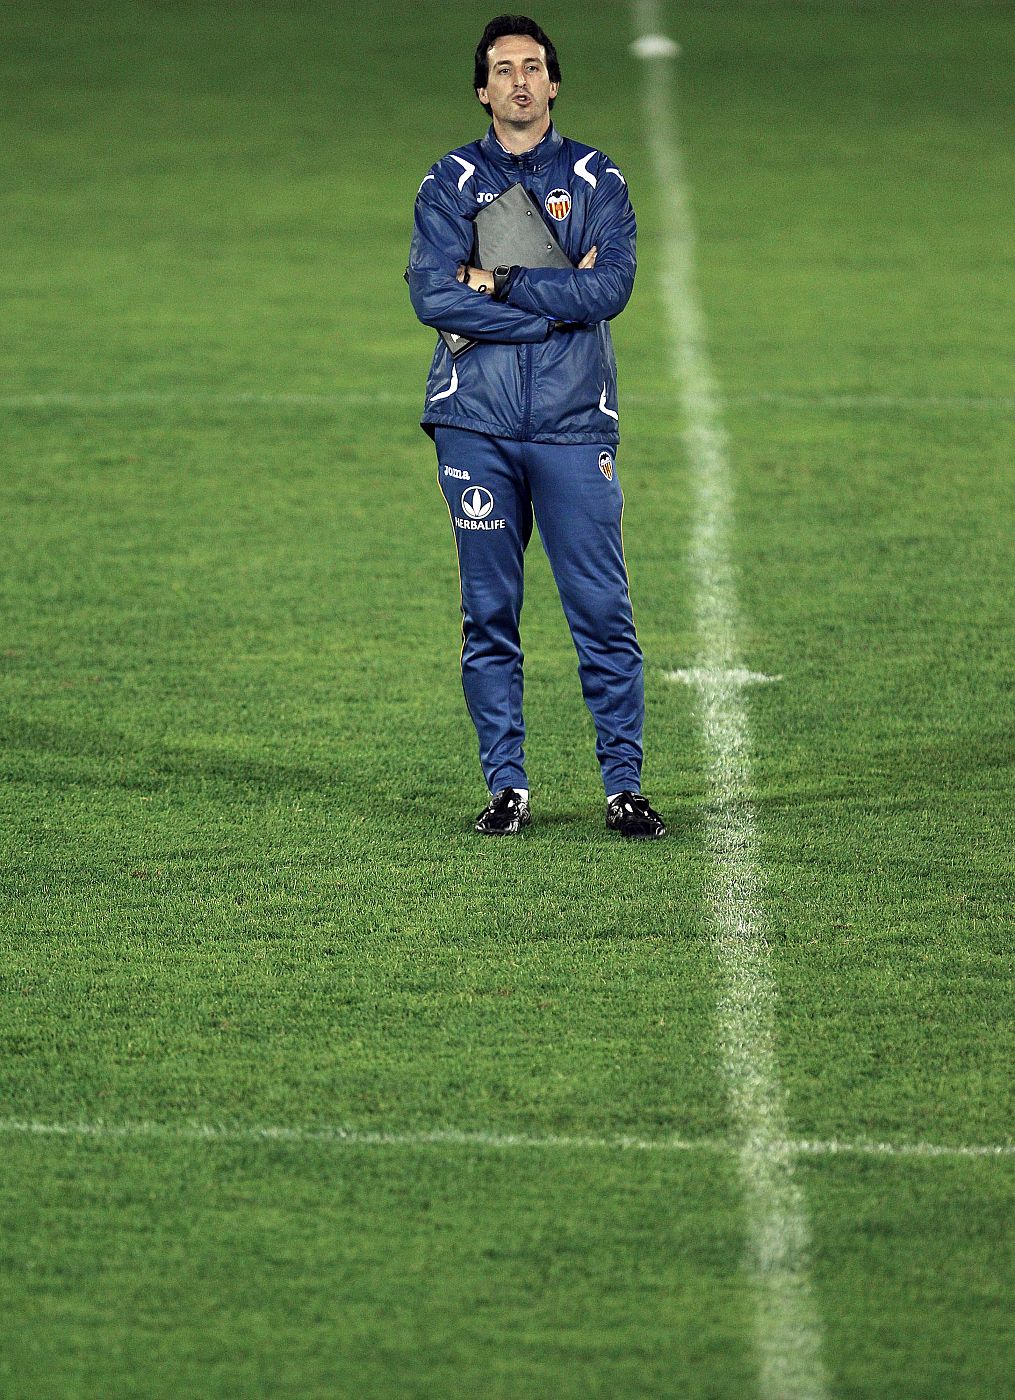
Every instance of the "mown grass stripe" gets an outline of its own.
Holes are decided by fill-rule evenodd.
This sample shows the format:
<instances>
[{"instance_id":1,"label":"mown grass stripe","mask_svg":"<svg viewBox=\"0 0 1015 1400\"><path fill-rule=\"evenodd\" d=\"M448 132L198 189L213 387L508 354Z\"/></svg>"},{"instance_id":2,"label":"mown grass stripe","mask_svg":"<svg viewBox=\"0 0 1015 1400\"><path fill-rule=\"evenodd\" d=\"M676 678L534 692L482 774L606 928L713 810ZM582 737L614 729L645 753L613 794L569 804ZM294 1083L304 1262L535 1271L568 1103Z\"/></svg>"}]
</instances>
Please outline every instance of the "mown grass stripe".
<instances>
[{"instance_id":1,"label":"mown grass stripe","mask_svg":"<svg viewBox=\"0 0 1015 1400\"><path fill-rule=\"evenodd\" d=\"M0 411L63 410L70 413L151 407L285 409L290 407L332 409L369 406L410 407L423 404L419 392L352 388L321 393L297 391L208 391L196 389L182 390L47 391L0 395ZM806 410L817 409L997 413L1015 413L1015 397L996 395L942 395L854 393L825 390L799 391L755 391L731 392L724 397L727 406L768 406ZM651 407L671 403L672 394L645 390L623 390L623 404L630 407Z\"/></svg>"}]
</instances>

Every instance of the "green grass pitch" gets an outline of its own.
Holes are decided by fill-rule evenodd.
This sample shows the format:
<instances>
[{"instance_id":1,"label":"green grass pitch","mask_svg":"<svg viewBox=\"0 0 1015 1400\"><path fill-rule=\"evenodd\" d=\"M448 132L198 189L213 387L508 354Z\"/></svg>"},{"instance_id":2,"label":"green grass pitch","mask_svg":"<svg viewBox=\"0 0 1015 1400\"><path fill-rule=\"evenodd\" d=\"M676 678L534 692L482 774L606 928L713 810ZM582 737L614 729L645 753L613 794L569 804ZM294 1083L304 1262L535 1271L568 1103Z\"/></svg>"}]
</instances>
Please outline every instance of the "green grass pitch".
<instances>
[{"instance_id":1,"label":"green grass pitch","mask_svg":"<svg viewBox=\"0 0 1015 1400\"><path fill-rule=\"evenodd\" d=\"M746 1227L717 1042L719 971L709 927L708 787L692 692L664 672L695 665L687 461L662 328L660 218L625 7L551 3L537 13L563 57L560 129L605 148L627 174L641 225L639 285L615 329L621 379L626 544L647 671L646 790L671 822L669 841L632 849L609 838L574 657L544 559L532 549L524 620L534 826L522 840L484 843L469 828L484 796L458 676L457 578L449 527L417 416L433 336L413 320L402 278L416 186L435 157L483 130L470 98L471 52L489 12L474 5L172 2L10 5L0 21L2 595L0 887L0 1394L14 1400L649 1397L737 1400L759 1394L756 1298L743 1266ZM1015 1156L905 1155L906 1146L1010 1146L1015 1138L1013 975L1015 428L1010 6L985 3L750 3L670 5L666 27L681 44L676 102L698 235L697 278L736 476L735 560L746 666L782 680L748 688L759 865L777 1008L777 1060L793 1137L819 1144L881 1142L883 1155L804 1153L797 1162L828 1395L868 1400L1004 1396L1013 1392Z\"/></svg>"}]
</instances>

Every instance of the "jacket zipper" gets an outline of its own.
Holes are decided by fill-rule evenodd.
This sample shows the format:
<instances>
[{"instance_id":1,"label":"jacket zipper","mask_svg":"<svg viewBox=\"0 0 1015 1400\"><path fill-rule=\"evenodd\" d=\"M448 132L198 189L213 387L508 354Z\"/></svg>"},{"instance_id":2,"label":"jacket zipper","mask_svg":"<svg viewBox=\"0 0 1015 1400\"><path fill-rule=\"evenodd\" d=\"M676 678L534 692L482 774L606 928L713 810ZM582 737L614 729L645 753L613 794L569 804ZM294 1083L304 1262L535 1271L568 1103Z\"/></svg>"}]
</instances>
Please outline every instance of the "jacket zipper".
<instances>
[{"instance_id":1,"label":"jacket zipper","mask_svg":"<svg viewBox=\"0 0 1015 1400\"><path fill-rule=\"evenodd\" d=\"M523 395L523 411L521 429L521 435L522 441L528 441L531 430L532 399L533 359L533 347L531 343L523 343L522 383Z\"/></svg>"},{"instance_id":2,"label":"jacket zipper","mask_svg":"<svg viewBox=\"0 0 1015 1400\"><path fill-rule=\"evenodd\" d=\"M523 408L520 432L522 441L528 441L531 430L533 362L533 344L524 342L522 346L522 400ZM529 171L530 160L523 156L512 155L512 165L515 176L520 179Z\"/></svg>"}]
</instances>

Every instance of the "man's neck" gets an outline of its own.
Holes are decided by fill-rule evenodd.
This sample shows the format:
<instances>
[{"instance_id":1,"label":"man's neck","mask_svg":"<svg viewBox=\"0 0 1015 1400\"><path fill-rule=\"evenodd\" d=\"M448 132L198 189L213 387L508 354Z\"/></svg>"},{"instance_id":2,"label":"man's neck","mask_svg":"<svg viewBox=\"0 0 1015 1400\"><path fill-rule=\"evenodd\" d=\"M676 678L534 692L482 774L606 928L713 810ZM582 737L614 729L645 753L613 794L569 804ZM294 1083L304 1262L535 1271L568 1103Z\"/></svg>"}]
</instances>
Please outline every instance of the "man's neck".
<instances>
[{"instance_id":1,"label":"man's neck","mask_svg":"<svg viewBox=\"0 0 1015 1400\"><path fill-rule=\"evenodd\" d=\"M517 128L499 123L495 118L493 125L496 138L505 149L515 155L521 155L534 148L544 137L550 129L551 121L548 115L544 124L538 130L530 126Z\"/></svg>"}]
</instances>

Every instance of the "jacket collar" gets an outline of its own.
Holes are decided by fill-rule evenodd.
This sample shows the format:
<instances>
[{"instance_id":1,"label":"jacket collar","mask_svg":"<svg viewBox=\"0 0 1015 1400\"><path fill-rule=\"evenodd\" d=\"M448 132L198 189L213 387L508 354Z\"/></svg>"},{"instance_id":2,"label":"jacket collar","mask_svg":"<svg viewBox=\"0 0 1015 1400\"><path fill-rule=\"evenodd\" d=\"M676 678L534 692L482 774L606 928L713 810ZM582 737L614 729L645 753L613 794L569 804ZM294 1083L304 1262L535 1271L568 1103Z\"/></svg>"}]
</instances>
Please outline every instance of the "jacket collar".
<instances>
[{"instance_id":1,"label":"jacket collar","mask_svg":"<svg viewBox=\"0 0 1015 1400\"><path fill-rule=\"evenodd\" d=\"M537 145L521 155L515 155L507 150L496 137L492 123L480 144L488 159L500 166L535 174L547 168L554 159L563 143L563 139L551 122L549 129Z\"/></svg>"}]
</instances>

